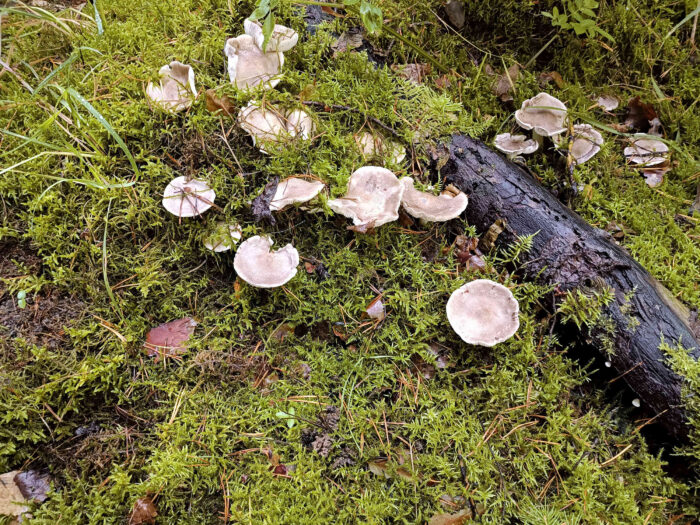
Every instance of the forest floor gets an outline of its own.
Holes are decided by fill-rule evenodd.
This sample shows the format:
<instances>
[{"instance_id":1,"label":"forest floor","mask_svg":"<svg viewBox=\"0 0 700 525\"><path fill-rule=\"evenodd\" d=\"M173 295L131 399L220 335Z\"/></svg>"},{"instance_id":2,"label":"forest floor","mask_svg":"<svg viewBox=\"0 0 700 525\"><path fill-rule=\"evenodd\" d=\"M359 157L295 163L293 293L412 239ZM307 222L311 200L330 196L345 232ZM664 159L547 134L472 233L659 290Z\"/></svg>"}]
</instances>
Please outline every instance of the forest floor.
<instances>
[{"instance_id":1,"label":"forest floor","mask_svg":"<svg viewBox=\"0 0 700 525\"><path fill-rule=\"evenodd\" d=\"M672 363L688 381L687 401L693 427L689 444L672 444L644 424L649 414L631 402L636 396L604 370L604 357L581 356L571 349L586 315L570 314L570 341L554 334L562 315L547 309L553 289L513 277L523 243L484 255L485 269L467 272L454 249L457 236L476 234L462 219L427 225L402 219L364 235L348 230L349 221L329 211L327 199L345 194L349 174L366 163L355 141L361 130L389 134L408 151L406 160L370 159L401 175L411 175L422 188L442 183L430 168L431 147L458 132L492 143L496 134L519 129L512 116L523 101L544 90L566 103L571 121L591 123L606 139L596 157L572 169L551 142L525 160L529 171L590 223L609 233L691 310L700 307L700 214L690 212L700 180L700 70L690 7L676 0L603 2L593 23L606 33L578 36L542 15L560 2L467 2L464 28L451 25L443 1L382 0L384 24L403 36L363 34L358 20L342 11L282 1L276 20L300 32L299 44L286 54L282 80L273 91L239 92L229 82L222 50L226 39L240 34L255 4L230 0L101 0L39 10L20 5L3 12L0 60L0 472L32 469L50 474L53 486L45 502L32 504L33 523L420 523L594 523L645 524L690 523L698 517L700 367L676 353ZM452 290L479 276L506 284L520 302L520 329L513 339L489 349L464 344L446 322L445 304ZM235 277L232 252L210 253L201 242L220 220L240 223L244 237L270 234L278 247L293 242L303 261L295 278L279 289L256 289ZM262 154L226 111L211 111L214 93L234 115L254 97L295 109L307 100L318 130L313 142L297 141L273 155ZM254 221L250 204L271 178L310 173L327 184L318 214L295 208L276 214L276 224ZM631 110L659 120L672 154L662 182L652 188L622 154L636 128L623 128ZM199 97L187 111L171 115L152 106L144 87L173 59L192 65ZM204 178L216 192L216 208L198 218L178 220L161 207L163 188L178 175ZM198 322L186 352L155 361L142 346L150 328L186 316ZM379 295L386 308L385 320L367 319L365 308ZM606 112L595 102L603 94L620 100L619 108Z\"/></svg>"}]
</instances>

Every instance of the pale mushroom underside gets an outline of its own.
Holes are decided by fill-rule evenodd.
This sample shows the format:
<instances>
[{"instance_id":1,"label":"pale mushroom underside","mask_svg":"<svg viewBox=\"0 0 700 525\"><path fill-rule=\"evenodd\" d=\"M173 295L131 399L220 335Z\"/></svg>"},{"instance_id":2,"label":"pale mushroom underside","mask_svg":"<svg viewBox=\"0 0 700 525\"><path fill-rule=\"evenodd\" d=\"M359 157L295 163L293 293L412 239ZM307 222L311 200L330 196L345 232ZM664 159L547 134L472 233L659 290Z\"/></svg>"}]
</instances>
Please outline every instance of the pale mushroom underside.
<instances>
[{"instance_id":1,"label":"pale mushroom underside","mask_svg":"<svg viewBox=\"0 0 700 525\"><path fill-rule=\"evenodd\" d=\"M275 87L281 79L279 74L284 62L284 54L275 51L264 53L256 44L254 38L249 35L245 34L228 40L225 45L224 52L228 59L228 64L227 68L231 82L239 89L246 90L253 88L261 84L267 89Z\"/></svg>"},{"instance_id":2,"label":"pale mushroom underside","mask_svg":"<svg viewBox=\"0 0 700 525\"><path fill-rule=\"evenodd\" d=\"M319 181L308 181L298 177L290 177L280 182L277 187L275 194L270 204L270 211L279 211L294 204L307 202L316 197L325 186L325 184Z\"/></svg>"},{"instance_id":3,"label":"pale mushroom underside","mask_svg":"<svg viewBox=\"0 0 700 525\"><path fill-rule=\"evenodd\" d=\"M195 84L194 72L190 66L173 60L169 65L164 66L159 70L160 80L159 86L151 82L147 85L146 92L147 96L154 104L167 111L180 111L186 109L191 106L192 102L197 95Z\"/></svg>"},{"instance_id":4,"label":"pale mushroom underside","mask_svg":"<svg viewBox=\"0 0 700 525\"><path fill-rule=\"evenodd\" d=\"M428 221L438 222L442 222L456 218L466 209L468 202L467 196L461 191L455 194L447 192L437 196L430 193L420 191L414 188L414 180L410 177L405 177L401 179L404 190L402 198L402 205L408 214L414 217Z\"/></svg>"},{"instance_id":5,"label":"pale mushroom underside","mask_svg":"<svg viewBox=\"0 0 700 525\"><path fill-rule=\"evenodd\" d=\"M563 102L552 96L546 93L540 93L534 97L523 102L521 108L515 112L515 119L518 124L525 129L530 130L539 135L544 136L552 136L566 131L566 127L565 123L567 114L567 109Z\"/></svg>"},{"instance_id":6,"label":"pale mushroom underside","mask_svg":"<svg viewBox=\"0 0 700 525\"><path fill-rule=\"evenodd\" d=\"M254 236L243 242L239 247L234 258L234 269L239 277L253 286L261 288L272 288L281 286L290 280L296 275L299 262L299 253L290 243L275 252L271 250L274 241L266 237Z\"/></svg>"}]
</instances>

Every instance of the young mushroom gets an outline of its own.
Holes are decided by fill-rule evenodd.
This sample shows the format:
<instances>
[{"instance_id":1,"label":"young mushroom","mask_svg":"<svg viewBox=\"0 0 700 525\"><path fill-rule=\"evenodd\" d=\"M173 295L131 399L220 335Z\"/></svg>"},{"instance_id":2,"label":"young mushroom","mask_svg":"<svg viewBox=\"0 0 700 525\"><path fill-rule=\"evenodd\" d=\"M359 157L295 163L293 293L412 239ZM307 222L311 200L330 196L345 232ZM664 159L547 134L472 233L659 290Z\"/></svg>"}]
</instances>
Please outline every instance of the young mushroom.
<instances>
[{"instance_id":1,"label":"young mushroom","mask_svg":"<svg viewBox=\"0 0 700 525\"><path fill-rule=\"evenodd\" d=\"M160 84L156 85L150 81L145 91L149 99L157 106L166 111L177 112L186 109L191 106L192 102L197 95L194 77L194 72L190 66L177 61L173 61L169 65L165 65L159 69L160 80Z\"/></svg>"},{"instance_id":2,"label":"young mushroom","mask_svg":"<svg viewBox=\"0 0 700 525\"><path fill-rule=\"evenodd\" d=\"M174 215L181 217L193 217L203 213L212 207L216 196L214 190L212 190L204 180L189 179L183 175L172 180L166 187L164 191L162 203L165 209Z\"/></svg>"},{"instance_id":3,"label":"young mushroom","mask_svg":"<svg viewBox=\"0 0 700 525\"><path fill-rule=\"evenodd\" d=\"M246 33L235 38L228 39L223 50L228 59L228 71L231 83L241 90L247 90L261 84L267 89L275 87L280 81L279 73L284 61L283 53L275 51L264 53L256 43L254 38Z\"/></svg>"},{"instance_id":4,"label":"young mushroom","mask_svg":"<svg viewBox=\"0 0 700 525\"><path fill-rule=\"evenodd\" d=\"M569 153L575 164L581 164L589 160L600 151L600 147L604 142L602 135L589 124L577 124L573 126L573 133L568 143ZM552 137L555 144L558 146L564 142L560 134Z\"/></svg>"},{"instance_id":5,"label":"young mushroom","mask_svg":"<svg viewBox=\"0 0 700 525\"><path fill-rule=\"evenodd\" d=\"M556 98L546 93L540 93L534 97L523 101L521 108L515 112L515 120L522 128L533 131L533 138L541 145L544 137L556 135L566 131L566 127L565 123L567 114L567 109L563 102Z\"/></svg>"},{"instance_id":6,"label":"young mushroom","mask_svg":"<svg viewBox=\"0 0 700 525\"><path fill-rule=\"evenodd\" d=\"M491 347L512 337L519 327L519 305L509 289L498 283L485 279L479 279L470 282L455 290L451 295L447 303L446 310L448 319L452 327L462 340L470 344Z\"/></svg>"},{"instance_id":7,"label":"young mushroom","mask_svg":"<svg viewBox=\"0 0 700 525\"><path fill-rule=\"evenodd\" d=\"M437 196L430 193L417 190L414 186L414 180L410 177L403 177L400 181L404 188L401 204L409 215L426 221L437 222L443 222L456 218L466 209L468 202L467 196L462 192L451 186L449 186L441 195Z\"/></svg>"},{"instance_id":8,"label":"young mushroom","mask_svg":"<svg viewBox=\"0 0 700 525\"><path fill-rule=\"evenodd\" d=\"M217 222L213 232L204 239L204 245L207 249L217 253L228 251L232 249L242 238L242 230L239 224L228 224L224 222Z\"/></svg>"},{"instance_id":9,"label":"young mushroom","mask_svg":"<svg viewBox=\"0 0 700 525\"><path fill-rule=\"evenodd\" d=\"M494 142L494 146L500 151L506 154L509 159L511 160L520 155L534 153L539 147L538 142L532 139L527 139L524 135L518 134L513 136L510 132L496 135Z\"/></svg>"},{"instance_id":10,"label":"young mushroom","mask_svg":"<svg viewBox=\"0 0 700 525\"><path fill-rule=\"evenodd\" d=\"M663 141L651 138L639 137L633 139L632 144L624 149L624 155L631 163L646 166L653 166L664 163L667 159L668 147Z\"/></svg>"},{"instance_id":11,"label":"young mushroom","mask_svg":"<svg viewBox=\"0 0 700 525\"><path fill-rule=\"evenodd\" d=\"M384 159L388 157L392 162L397 164L403 161L406 156L405 148L400 144L394 141L385 139L378 135L364 131L355 137L356 143L362 155L365 160L378 159Z\"/></svg>"},{"instance_id":12,"label":"young mushroom","mask_svg":"<svg viewBox=\"0 0 700 525\"><path fill-rule=\"evenodd\" d=\"M271 153L267 150L278 148L280 144L286 143L297 137L306 140L311 139L315 130L315 125L310 115L306 112L300 109L285 112L269 103L263 106L252 100L248 105L239 112L238 123L253 139L253 143L264 153Z\"/></svg>"},{"instance_id":13,"label":"young mushroom","mask_svg":"<svg viewBox=\"0 0 700 525\"><path fill-rule=\"evenodd\" d=\"M290 50L297 44L299 36L297 32L290 28L276 23L267 44L265 52L285 52ZM262 26L259 22L248 19L244 20L244 29L245 33L253 38L257 46L262 50L264 41L264 36Z\"/></svg>"},{"instance_id":14,"label":"young mushroom","mask_svg":"<svg viewBox=\"0 0 700 525\"><path fill-rule=\"evenodd\" d=\"M299 262L299 255L296 249L290 244L276 251L270 250L274 242L268 237L254 236L243 242L239 247L234 258L234 268L239 277L254 287L265 288L272 288L282 286L296 275Z\"/></svg>"},{"instance_id":15,"label":"young mushroom","mask_svg":"<svg viewBox=\"0 0 700 525\"><path fill-rule=\"evenodd\" d=\"M307 181L298 177L289 177L278 184L275 194L270 204L270 211L281 211L286 207L298 203L305 203L315 198L326 185L319 181Z\"/></svg>"},{"instance_id":16,"label":"young mushroom","mask_svg":"<svg viewBox=\"0 0 700 525\"><path fill-rule=\"evenodd\" d=\"M404 187L393 172L381 167L371 166L360 167L350 177L346 196L328 201L328 205L333 211L352 219L355 226L360 227L359 231L365 231L370 228L378 227L398 218L398 211L404 191Z\"/></svg>"}]
</instances>

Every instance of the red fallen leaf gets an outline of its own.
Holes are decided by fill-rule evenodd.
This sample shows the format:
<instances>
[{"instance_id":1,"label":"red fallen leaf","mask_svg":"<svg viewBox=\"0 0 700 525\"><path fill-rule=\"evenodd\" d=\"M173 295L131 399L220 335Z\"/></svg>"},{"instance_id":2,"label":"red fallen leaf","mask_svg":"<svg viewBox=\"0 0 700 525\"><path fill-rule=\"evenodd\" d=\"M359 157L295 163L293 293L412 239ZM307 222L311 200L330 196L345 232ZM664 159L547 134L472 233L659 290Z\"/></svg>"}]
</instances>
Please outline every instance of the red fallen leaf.
<instances>
[{"instance_id":1,"label":"red fallen leaf","mask_svg":"<svg viewBox=\"0 0 700 525\"><path fill-rule=\"evenodd\" d=\"M152 499L148 496L144 496L136 501L129 516L129 525L150 525L155 524L155 517L158 516L157 509Z\"/></svg>"},{"instance_id":2,"label":"red fallen leaf","mask_svg":"<svg viewBox=\"0 0 700 525\"><path fill-rule=\"evenodd\" d=\"M313 274L316 270L316 266L313 264L309 262L304 262L305 269L308 274Z\"/></svg>"},{"instance_id":3,"label":"red fallen leaf","mask_svg":"<svg viewBox=\"0 0 700 525\"><path fill-rule=\"evenodd\" d=\"M190 317L186 317L181 319L162 324L152 329L148 332L144 346L149 356L156 357L157 362L161 357L176 356L182 353L186 350L186 344L198 323Z\"/></svg>"},{"instance_id":4,"label":"red fallen leaf","mask_svg":"<svg viewBox=\"0 0 700 525\"><path fill-rule=\"evenodd\" d=\"M464 509L454 514L436 514L429 520L428 525L461 525L467 521L472 519L472 511L468 509Z\"/></svg>"},{"instance_id":5,"label":"red fallen leaf","mask_svg":"<svg viewBox=\"0 0 700 525\"><path fill-rule=\"evenodd\" d=\"M652 125L651 121L659 118L653 106L642 102L639 96L629 99L628 106L628 110L624 124L628 129L644 132L647 132Z\"/></svg>"}]
</instances>

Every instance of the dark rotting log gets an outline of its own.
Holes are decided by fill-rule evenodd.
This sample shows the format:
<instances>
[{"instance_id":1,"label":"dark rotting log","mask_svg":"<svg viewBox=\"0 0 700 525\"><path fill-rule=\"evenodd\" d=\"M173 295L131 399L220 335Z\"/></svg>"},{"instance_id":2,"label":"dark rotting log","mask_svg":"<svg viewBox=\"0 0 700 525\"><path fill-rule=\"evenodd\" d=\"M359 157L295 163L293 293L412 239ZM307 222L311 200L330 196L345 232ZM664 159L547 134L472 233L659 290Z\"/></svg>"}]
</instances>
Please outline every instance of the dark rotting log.
<instances>
[{"instance_id":1,"label":"dark rotting log","mask_svg":"<svg viewBox=\"0 0 700 525\"><path fill-rule=\"evenodd\" d=\"M466 218L482 235L498 220L503 228L496 243L501 246L514 242L518 236L535 234L532 250L524 256L524 277L557 286L563 291L605 283L614 291L615 299L602 311L614 324L614 332L604 335L614 341L614 355L607 357L617 371L673 439L683 440L687 435L687 420L681 400L682 379L669 368L665 354L659 347L664 343L671 346L682 345L696 360L700 355L700 346L689 325L689 313L640 265L605 232L590 225L568 208L524 170L480 142L457 134L448 145L449 154L437 155L435 165L447 182L455 185L469 196ZM603 335L592 330L584 335L599 349L603 349Z\"/></svg>"}]
</instances>

